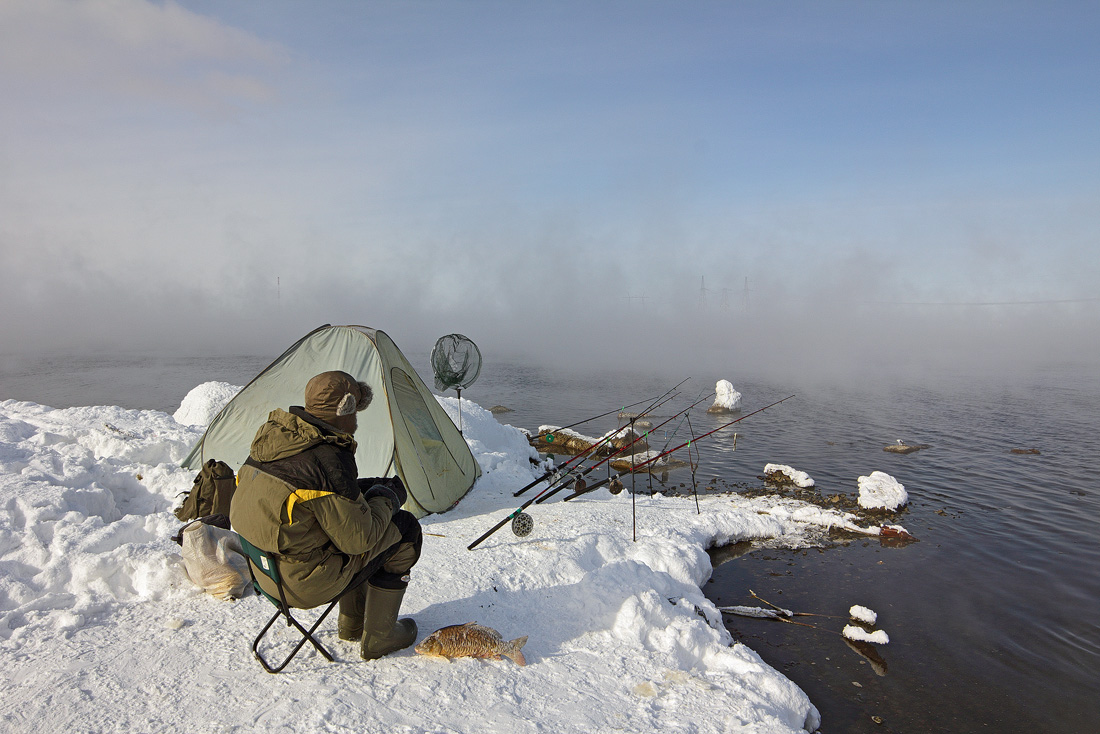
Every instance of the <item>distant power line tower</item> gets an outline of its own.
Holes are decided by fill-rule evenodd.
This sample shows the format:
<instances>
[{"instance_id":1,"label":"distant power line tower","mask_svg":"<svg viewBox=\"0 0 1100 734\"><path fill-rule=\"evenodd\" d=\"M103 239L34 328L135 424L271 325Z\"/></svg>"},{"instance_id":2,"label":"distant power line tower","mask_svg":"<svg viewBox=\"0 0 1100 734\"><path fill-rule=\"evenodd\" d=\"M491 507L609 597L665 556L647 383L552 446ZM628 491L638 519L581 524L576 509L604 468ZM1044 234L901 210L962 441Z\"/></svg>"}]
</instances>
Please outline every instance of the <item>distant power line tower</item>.
<instances>
[{"instance_id":1,"label":"distant power line tower","mask_svg":"<svg viewBox=\"0 0 1100 734\"><path fill-rule=\"evenodd\" d=\"M700 305L701 309L706 310L708 305L707 300L707 296L708 290L705 286L705 276L701 276L700 297Z\"/></svg>"},{"instance_id":2,"label":"distant power line tower","mask_svg":"<svg viewBox=\"0 0 1100 734\"><path fill-rule=\"evenodd\" d=\"M639 300L642 302L643 313L645 313L647 296L645 295L628 295L623 299L630 301L630 305L633 306L633 302Z\"/></svg>"}]
</instances>

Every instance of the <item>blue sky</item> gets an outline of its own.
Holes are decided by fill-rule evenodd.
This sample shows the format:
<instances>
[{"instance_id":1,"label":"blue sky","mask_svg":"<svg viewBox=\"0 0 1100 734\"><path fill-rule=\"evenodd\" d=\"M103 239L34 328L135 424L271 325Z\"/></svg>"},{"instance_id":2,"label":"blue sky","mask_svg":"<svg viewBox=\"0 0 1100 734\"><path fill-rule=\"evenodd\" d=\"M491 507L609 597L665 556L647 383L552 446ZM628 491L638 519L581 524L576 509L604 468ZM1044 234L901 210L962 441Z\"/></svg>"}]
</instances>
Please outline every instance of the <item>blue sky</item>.
<instances>
[{"instance_id":1,"label":"blue sky","mask_svg":"<svg viewBox=\"0 0 1100 734\"><path fill-rule=\"evenodd\" d=\"M1021 338L1041 353L1096 335L1100 272L1100 7L1093 3L941 2L142 2L4 0L0 10L0 219L4 344L36 348L140 347L280 349L320 322L367 323L417 345L457 330L500 350L532 354L564 342L597 359L644 358L653 333L676 334L675 350L739 363L738 345L758 349L779 340L792 358L867 350L906 362L963 343L995 360L1018 355ZM1035 302L1072 303L990 307L912 305Z\"/></svg>"}]
</instances>

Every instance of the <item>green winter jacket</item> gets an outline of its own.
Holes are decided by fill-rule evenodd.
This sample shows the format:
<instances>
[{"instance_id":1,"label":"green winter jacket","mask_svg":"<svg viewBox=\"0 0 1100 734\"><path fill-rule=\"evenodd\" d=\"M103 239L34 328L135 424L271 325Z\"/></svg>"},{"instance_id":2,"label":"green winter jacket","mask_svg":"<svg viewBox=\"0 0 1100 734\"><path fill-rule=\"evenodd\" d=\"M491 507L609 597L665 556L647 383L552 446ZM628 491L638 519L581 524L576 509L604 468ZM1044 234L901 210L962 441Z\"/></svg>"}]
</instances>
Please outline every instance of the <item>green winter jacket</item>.
<instances>
[{"instance_id":1,"label":"green winter jacket","mask_svg":"<svg viewBox=\"0 0 1100 734\"><path fill-rule=\"evenodd\" d=\"M400 540L401 532L391 521L395 508L389 499L380 495L364 501L357 479L354 439L297 407L292 407L289 412L275 409L253 439L249 458L237 473L238 486L231 503L230 518L234 530L258 548L276 554L288 603L296 608L312 608L334 598L371 559ZM277 598L278 590L264 574L255 574L263 589Z\"/></svg>"}]
</instances>

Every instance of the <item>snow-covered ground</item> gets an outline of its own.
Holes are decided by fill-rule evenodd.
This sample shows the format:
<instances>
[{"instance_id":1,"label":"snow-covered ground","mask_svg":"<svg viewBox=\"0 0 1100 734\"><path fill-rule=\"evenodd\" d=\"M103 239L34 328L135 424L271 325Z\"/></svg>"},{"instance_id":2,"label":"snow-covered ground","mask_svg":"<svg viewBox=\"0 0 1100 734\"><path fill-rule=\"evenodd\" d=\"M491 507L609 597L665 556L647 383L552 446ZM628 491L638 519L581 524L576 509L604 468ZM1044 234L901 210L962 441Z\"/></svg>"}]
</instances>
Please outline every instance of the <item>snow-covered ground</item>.
<instances>
[{"instance_id":1,"label":"snow-covered ground","mask_svg":"<svg viewBox=\"0 0 1100 734\"><path fill-rule=\"evenodd\" d=\"M467 545L532 495L514 498L511 493L541 474L524 434L470 401L461 401L465 434L484 474L455 510L423 519L426 541L402 610L418 621L421 639L442 626L474 621L498 630L507 640L527 634L527 666L467 659L445 662L404 651L370 663L359 660L357 646L337 640L334 622L326 622L320 635L338 658L331 664L307 648L279 675L268 675L251 656L250 641L272 612L269 602L251 594L235 602L219 601L188 582L173 535L182 526L170 512L194 474L177 466L203 431L194 418L209 419L234 392L233 387L211 382L192 391L177 415L104 406L60 409L11 400L0 402L0 682L0 731L169 731L612 732L797 732L819 726L818 712L800 689L743 645L733 643L719 612L700 590L712 571L705 547L749 538L793 546L809 544L828 526L857 527L852 516L781 498L700 497L701 515L691 500L658 495L637 497L638 541L632 541L630 496L598 491L570 503L555 501L533 506L534 532L518 539L505 527L471 552ZM459 400L438 398L457 422ZM275 639L290 639L281 625Z\"/></svg>"}]
</instances>

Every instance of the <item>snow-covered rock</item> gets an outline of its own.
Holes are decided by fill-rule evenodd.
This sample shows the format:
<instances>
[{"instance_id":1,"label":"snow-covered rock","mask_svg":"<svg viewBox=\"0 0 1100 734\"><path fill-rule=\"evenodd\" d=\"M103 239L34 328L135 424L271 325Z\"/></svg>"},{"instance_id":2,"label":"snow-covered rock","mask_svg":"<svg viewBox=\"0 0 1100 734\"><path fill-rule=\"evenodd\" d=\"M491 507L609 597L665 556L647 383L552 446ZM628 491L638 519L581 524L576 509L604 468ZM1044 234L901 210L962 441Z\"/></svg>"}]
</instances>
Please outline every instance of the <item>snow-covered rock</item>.
<instances>
[{"instance_id":1,"label":"snow-covered rock","mask_svg":"<svg viewBox=\"0 0 1100 734\"><path fill-rule=\"evenodd\" d=\"M780 482L784 476L788 482L802 488L808 488L814 486L814 481L807 473L794 469L789 466L770 463L764 467L764 475L766 478L772 475L780 475Z\"/></svg>"},{"instance_id":2,"label":"snow-covered rock","mask_svg":"<svg viewBox=\"0 0 1100 734\"><path fill-rule=\"evenodd\" d=\"M855 641L868 642L870 643L884 645L889 643L889 638L886 632L882 630L876 630L872 632L868 632L860 627L852 625L846 625L842 631L842 635L847 638Z\"/></svg>"},{"instance_id":3,"label":"snow-covered rock","mask_svg":"<svg viewBox=\"0 0 1100 734\"><path fill-rule=\"evenodd\" d=\"M870 609L859 605L853 605L849 611L851 618L869 625L874 625L877 620L877 613Z\"/></svg>"},{"instance_id":4,"label":"snow-covered rock","mask_svg":"<svg viewBox=\"0 0 1100 734\"><path fill-rule=\"evenodd\" d=\"M715 399L713 405L708 408L708 413L730 413L740 411L742 395L734 389L732 384L726 380L720 380L716 383L715 392Z\"/></svg>"},{"instance_id":5,"label":"snow-covered rock","mask_svg":"<svg viewBox=\"0 0 1100 734\"><path fill-rule=\"evenodd\" d=\"M903 485L890 475L880 471L875 471L867 476L859 476L858 481L858 487L859 491L858 504L865 509L882 509L894 511L908 503L908 495Z\"/></svg>"}]
</instances>

